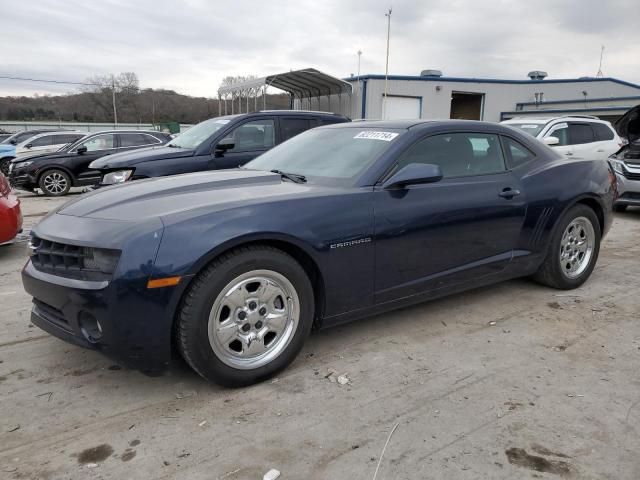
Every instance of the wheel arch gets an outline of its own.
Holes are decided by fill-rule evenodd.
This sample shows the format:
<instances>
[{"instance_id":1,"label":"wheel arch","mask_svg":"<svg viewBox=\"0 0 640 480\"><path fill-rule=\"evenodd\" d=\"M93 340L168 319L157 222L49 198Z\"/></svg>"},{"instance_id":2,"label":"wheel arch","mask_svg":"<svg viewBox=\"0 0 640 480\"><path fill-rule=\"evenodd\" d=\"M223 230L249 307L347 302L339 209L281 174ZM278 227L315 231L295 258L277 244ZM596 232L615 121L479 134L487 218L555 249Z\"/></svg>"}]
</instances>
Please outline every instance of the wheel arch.
<instances>
[{"instance_id":1,"label":"wheel arch","mask_svg":"<svg viewBox=\"0 0 640 480\"><path fill-rule=\"evenodd\" d=\"M183 284L174 309L175 313L174 323L177 318L182 301L198 274L219 257L232 250L243 247L260 246L268 246L283 251L295 259L305 271L312 285L314 294L314 326L320 326L325 310L325 284L324 277L317 261L310 252L310 248L297 239L282 234L273 234L269 235L249 235L230 240L214 248L195 262L189 270L188 281Z\"/></svg>"},{"instance_id":2,"label":"wheel arch","mask_svg":"<svg viewBox=\"0 0 640 480\"><path fill-rule=\"evenodd\" d=\"M39 169L36 178L36 182L38 187L42 176L47 172L51 170L59 170L63 171L69 175L72 183L71 187L76 185L76 179L74 174L67 167L60 165L53 165L49 164Z\"/></svg>"}]
</instances>

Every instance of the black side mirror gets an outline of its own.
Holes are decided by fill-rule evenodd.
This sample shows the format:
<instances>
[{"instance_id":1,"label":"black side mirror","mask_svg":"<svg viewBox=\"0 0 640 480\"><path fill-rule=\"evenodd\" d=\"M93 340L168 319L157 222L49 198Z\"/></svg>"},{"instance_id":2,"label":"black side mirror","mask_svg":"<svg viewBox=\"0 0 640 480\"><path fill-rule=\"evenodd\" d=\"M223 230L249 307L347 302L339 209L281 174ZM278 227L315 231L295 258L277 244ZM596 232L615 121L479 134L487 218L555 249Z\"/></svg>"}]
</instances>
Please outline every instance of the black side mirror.
<instances>
[{"instance_id":1,"label":"black side mirror","mask_svg":"<svg viewBox=\"0 0 640 480\"><path fill-rule=\"evenodd\" d=\"M411 163L402 168L393 175L383 184L383 188L387 190L398 189L402 189L410 185L432 183L438 182L444 177L440 165L431 164Z\"/></svg>"},{"instance_id":2,"label":"black side mirror","mask_svg":"<svg viewBox=\"0 0 640 480\"><path fill-rule=\"evenodd\" d=\"M214 150L214 155L218 156L222 156L225 152L235 147L235 143L233 137L228 137L221 140L215 145Z\"/></svg>"},{"instance_id":3,"label":"black side mirror","mask_svg":"<svg viewBox=\"0 0 640 480\"><path fill-rule=\"evenodd\" d=\"M15 139L11 139L9 143L13 145L17 145L17 141Z\"/></svg>"},{"instance_id":4,"label":"black side mirror","mask_svg":"<svg viewBox=\"0 0 640 480\"><path fill-rule=\"evenodd\" d=\"M81 154L79 155L85 154L88 150L89 149L85 146L81 146L76 150L77 154Z\"/></svg>"},{"instance_id":5,"label":"black side mirror","mask_svg":"<svg viewBox=\"0 0 640 480\"><path fill-rule=\"evenodd\" d=\"M31 149L33 145L31 143L24 146L26 147L24 148Z\"/></svg>"}]
</instances>

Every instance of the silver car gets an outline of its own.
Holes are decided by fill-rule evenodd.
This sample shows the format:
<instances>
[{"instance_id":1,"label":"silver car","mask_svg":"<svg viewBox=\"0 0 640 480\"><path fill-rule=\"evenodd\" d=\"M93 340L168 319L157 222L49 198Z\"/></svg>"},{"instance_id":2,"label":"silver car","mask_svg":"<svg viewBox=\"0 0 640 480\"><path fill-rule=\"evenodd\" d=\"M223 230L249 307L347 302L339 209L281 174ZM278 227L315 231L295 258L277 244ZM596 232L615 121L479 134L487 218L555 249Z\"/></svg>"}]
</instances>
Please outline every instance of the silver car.
<instances>
[{"instance_id":1,"label":"silver car","mask_svg":"<svg viewBox=\"0 0 640 480\"><path fill-rule=\"evenodd\" d=\"M614 209L619 212L626 210L628 206L640 206L640 104L630 110L614 124L617 132L621 138L626 139L628 143L610 158L617 177L619 197L614 205Z\"/></svg>"}]
</instances>

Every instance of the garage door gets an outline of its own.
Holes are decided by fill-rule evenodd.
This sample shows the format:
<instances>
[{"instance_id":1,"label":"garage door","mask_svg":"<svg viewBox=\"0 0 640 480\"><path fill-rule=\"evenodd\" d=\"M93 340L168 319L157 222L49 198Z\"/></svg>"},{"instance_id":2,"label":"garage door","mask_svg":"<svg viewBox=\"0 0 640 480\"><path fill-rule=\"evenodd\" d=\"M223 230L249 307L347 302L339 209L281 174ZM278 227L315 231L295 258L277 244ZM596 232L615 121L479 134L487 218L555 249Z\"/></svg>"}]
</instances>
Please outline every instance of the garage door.
<instances>
[{"instance_id":1,"label":"garage door","mask_svg":"<svg viewBox=\"0 0 640 480\"><path fill-rule=\"evenodd\" d=\"M421 98L387 96L386 112L383 119L415 119L421 117Z\"/></svg>"}]
</instances>

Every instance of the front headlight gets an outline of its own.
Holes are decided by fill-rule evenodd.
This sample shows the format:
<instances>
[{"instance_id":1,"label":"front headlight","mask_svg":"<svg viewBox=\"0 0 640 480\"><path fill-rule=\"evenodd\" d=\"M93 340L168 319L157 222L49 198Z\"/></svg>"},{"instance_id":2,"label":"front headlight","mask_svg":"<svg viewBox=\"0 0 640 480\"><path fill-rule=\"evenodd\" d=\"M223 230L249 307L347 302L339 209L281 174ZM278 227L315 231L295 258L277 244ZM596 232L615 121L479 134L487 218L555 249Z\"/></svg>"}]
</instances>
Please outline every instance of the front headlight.
<instances>
[{"instance_id":1,"label":"front headlight","mask_svg":"<svg viewBox=\"0 0 640 480\"><path fill-rule=\"evenodd\" d=\"M125 182L130 179L130 178L134 170L123 170L121 171L117 171L106 174L103 178L102 181L103 184L116 184Z\"/></svg>"},{"instance_id":2,"label":"front headlight","mask_svg":"<svg viewBox=\"0 0 640 480\"><path fill-rule=\"evenodd\" d=\"M83 266L85 269L98 271L107 274L113 274L119 260L121 252L118 250L84 247L83 250Z\"/></svg>"},{"instance_id":3,"label":"front headlight","mask_svg":"<svg viewBox=\"0 0 640 480\"><path fill-rule=\"evenodd\" d=\"M13 168L14 169L21 169L26 167L32 164L34 162L30 161L25 161L23 162L11 163L11 165Z\"/></svg>"},{"instance_id":4,"label":"front headlight","mask_svg":"<svg viewBox=\"0 0 640 480\"><path fill-rule=\"evenodd\" d=\"M624 172L624 170L623 163L617 160L612 160L611 162L614 170L616 173L623 174Z\"/></svg>"}]
</instances>

